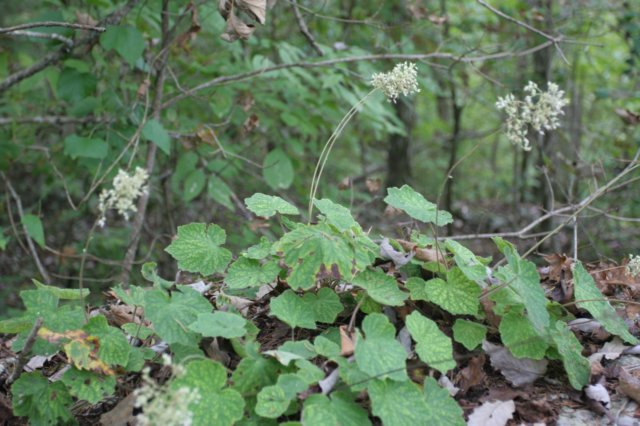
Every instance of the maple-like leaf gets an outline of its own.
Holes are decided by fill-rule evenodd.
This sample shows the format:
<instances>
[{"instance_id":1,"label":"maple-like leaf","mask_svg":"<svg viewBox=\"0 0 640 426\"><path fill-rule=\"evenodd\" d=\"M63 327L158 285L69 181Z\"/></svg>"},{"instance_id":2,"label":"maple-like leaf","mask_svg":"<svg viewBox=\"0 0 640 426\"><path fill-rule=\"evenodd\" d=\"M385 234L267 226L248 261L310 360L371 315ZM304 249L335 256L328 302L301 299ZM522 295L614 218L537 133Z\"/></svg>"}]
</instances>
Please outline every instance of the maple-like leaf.
<instances>
[{"instance_id":1,"label":"maple-like leaf","mask_svg":"<svg viewBox=\"0 0 640 426\"><path fill-rule=\"evenodd\" d=\"M206 276L214 273L223 271L231 260L231 254L227 249L220 247L226 240L226 235L224 230L218 226L213 224L208 225L203 223L192 223L187 225L179 226L177 238L164 250L173 256L172 257L178 261L178 267L185 271L192 272L196 272Z\"/></svg>"}]
</instances>

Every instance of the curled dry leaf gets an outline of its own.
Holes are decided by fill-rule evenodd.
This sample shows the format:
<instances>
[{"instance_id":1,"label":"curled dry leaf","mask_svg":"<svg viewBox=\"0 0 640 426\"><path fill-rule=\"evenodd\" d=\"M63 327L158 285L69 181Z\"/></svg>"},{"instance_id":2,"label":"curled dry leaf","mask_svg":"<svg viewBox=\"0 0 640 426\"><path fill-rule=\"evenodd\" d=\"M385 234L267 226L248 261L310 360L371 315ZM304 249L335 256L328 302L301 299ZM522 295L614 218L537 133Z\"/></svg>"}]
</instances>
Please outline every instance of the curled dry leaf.
<instances>
[{"instance_id":1,"label":"curled dry leaf","mask_svg":"<svg viewBox=\"0 0 640 426\"><path fill-rule=\"evenodd\" d=\"M532 383L545 374L548 362L547 360L535 360L527 358L516 358L509 352L507 348L493 344L485 340L481 346L490 357L491 365L502 373L505 378L515 386L524 386Z\"/></svg>"},{"instance_id":2,"label":"curled dry leaf","mask_svg":"<svg viewBox=\"0 0 640 426\"><path fill-rule=\"evenodd\" d=\"M624 345L622 341L618 338L614 337L611 341L604 344L600 351L589 356L589 361L592 363L596 361L602 361L603 357L608 360L614 360L620 357L620 356L628 347Z\"/></svg>"},{"instance_id":3,"label":"curled dry leaf","mask_svg":"<svg viewBox=\"0 0 640 426\"><path fill-rule=\"evenodd\" d=\"M394 249L390 243L388 238L384 238L380 245L380 255L383 259L392 261L397 269L400 268L410 262L411 259L415 256L415 252L412 251L408 253L405 253Z\"/></svg>"},{"instance_id":4,"label":"curled dry leaf","mask_svg":"<svg viewBox=\"0 0 640 426\"><path fill-rule=\"evenodd\" d=\"M231 13L228 18L224 33L221 36L222 39L228 42L232 42L239 39L246 40L250 37L255 30L255 26L245 23L233 13Z\"/></svg>"},{"instance_id":5,"label":"curled dry leaf","mask_svg":"<svg viewBox=\"0 0 640 426\"><path fill-rule=\"evenodd\" d=\"M486 358L484 354L480 354L480 355L472 357L469 361L468 365L459 372L456 381L461 389L463 395L471 388L482 384L486 376L483 369Z\"/></svg>"},{"instance_id":6,"label":"curled dry leaf","mask_svg":"<svg viewBox=\"0 0 640 426\"><path fill-rule=\"evenodd\" d=\"M619 375L619 381L618 388L626 395L634 400L638 403L640 403L640 378L633 375L623 368L620 368Z\"/></svg>"},{"instance_id":7,"label":"curled dry leaf","mask_svg":"<svg viewBox=\"0 0 640 426\"><path fill-rule=\"evenodd\" d=\"M241 11L245 13L252 19L263 25L266 20L267 0L219 0L218 5L219 12L226 21L226 27L224 33L220 36L224 41L232 42L239 39L246 40L251 36L256 29L254 25L244 22L236 13L236 11Z\"/></svg>"},{"instance_id":8,"label":"curled dry leaf","mask_svg":"<svg viewBox=\"0 0 640 426\"><path fill-rule=\"evenodd\" d=\"M404 250L414 252L417 260L428 262L438 262L446 264L446 260L443 258L442 254L435 249L431 248L421 248L415 243L409 241L403 240L396 240Z\"/></svg>"},{"instance_id":9,"label":"curled dry leaf","mask_svg":"<svg viewBox=\"0 0 640 426\"><path fill-rule=\"evenodd\" d=\"M512 419L515 411L515 404L513 400L505 401L486 402L480 406L474 409L469 418L467 426L505 426L510 419Z\"/></svg>"},{"instance_id":10,"label":"curled dry leaf","mask_svg":"<svg viewBox=\"0 0 640 426\"><path fill-rule=\"evenodd\" d=\"M340 330L341 344L341 356L349 356L353 354L355 346L354 339L355 337L353 332L349 332L347 326L343 325L338 329Z\"/></svg>"}]
</instances>

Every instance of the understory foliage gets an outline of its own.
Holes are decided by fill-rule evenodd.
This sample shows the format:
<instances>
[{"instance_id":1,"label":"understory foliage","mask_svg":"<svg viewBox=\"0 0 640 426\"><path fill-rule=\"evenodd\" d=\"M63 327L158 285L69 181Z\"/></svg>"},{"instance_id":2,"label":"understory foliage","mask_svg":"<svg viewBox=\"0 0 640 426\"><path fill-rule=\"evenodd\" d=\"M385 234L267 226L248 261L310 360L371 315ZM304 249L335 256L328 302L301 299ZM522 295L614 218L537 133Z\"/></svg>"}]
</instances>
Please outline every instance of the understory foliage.
<instances>
[{"instance_id":1,"label":"understory foliage","mask_svg":"<svg viewBox=\"0 0 640 426\"><path fill-rule=\"evenodd\" d=\"M40 372L23 373L12 386L14 413L37 425L74 423L71 407L79 399L94 405L115 393L127 377L141 383L135 394L142 424L164 424L223 425L242 424L367 425L377 416L386 425L464 425L463 409L437 381L459 366L452 353L494 351L500 341L517 367L519 361L535 363L560 362L566 372L557 378L580 390L590 382L590 363L582 354L582 346L566 323L575 317L561 305L546 299L535 264L521 257L511 243L496 237L495 243L507 262L490 269L491 259L480 258L452 239L437 241L415 231L411 237L418 250L436 250L435 261L418 260L418 255L402 265L381 261L380 242L362 229L346 208L327 199L315 200L318 221L308 224L295 222L299 209L279 197L259 193L245 200L246 207L257 215L279 223L283 231L279 238L266 238L234 256L225 248L226 232L216 224L194 223L178 227L176 237L165 250L176 260L180 270L192 273L194 284L173 283L158 276L154 262L143 265L142 274L150 283L111 290L118 302L111 309L127 307L132 321L117 324L101 309L85 318L81 291L52 287L34 281L36 288L19 293L27 310L20 316L0 322L0 333L15 333L12 350L21 351L37 317L43 319L31 354L45 356L60 352L67 360L66 372L52 382ZM573 268L576 303L608 331L629 343L638 343L579 261ZM445 226L452 218L409 187L389 188L386 203L431 226ZM268 349L261 346L260 338L270 320L291 331ZM210 356L212 342L232 353L230 361ZM164 382L153 381L149 371L170 368ZM443 318L455 319L451 334L443 332ZM395 241L384 239L388 251L403 252ZM266 322L257 311L264 308L271 319ZM496 328L490 317L500 319Z\"/></svg>"}]
</instances>

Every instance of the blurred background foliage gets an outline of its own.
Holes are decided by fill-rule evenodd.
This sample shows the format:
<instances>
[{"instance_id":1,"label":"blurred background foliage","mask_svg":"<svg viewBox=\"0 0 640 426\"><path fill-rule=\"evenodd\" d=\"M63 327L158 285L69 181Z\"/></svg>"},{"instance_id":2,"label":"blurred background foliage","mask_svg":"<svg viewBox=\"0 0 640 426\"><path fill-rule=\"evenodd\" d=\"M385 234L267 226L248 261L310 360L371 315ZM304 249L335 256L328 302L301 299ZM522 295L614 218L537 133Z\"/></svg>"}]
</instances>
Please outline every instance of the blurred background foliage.
<instances>
[{"instance_id":1,"label":"blurred background foliage","mask_svg":"<svg viewBox=\"0 0 640 426\"><path fill-rule=\"evenodd\" d=\"M25 0L3 3L0 27L40 21L78 22L98 26L112 13L132 5L121 21L82 46L78 41L92 31L54 27L29 29L47 38L0 34L0 83L58 51L61 58L21 82L0 88L0 166L3 196L0 200L0 314L18 305L16 291L42 275L27 242L27 233L50 280L61 286L77 286L81 253L98 214L98 196L120 169L132 170L154 160L149 201L129 277L122 267L136 224L110 214L105 228L98 228L88 244L85 283L99 290L125 279L140 283L139 268L144 261L157 260L162 274L173 275L176 269L163 252L179 225L195 221L217 223L227 230L228 246L236 252L272 232L281 232L248 212L241 201L256 192L276 194L302 207L307 204L309 183L322 146L344 114L370 90L370 77L417 53L421 93L392 105L379 93L369 99L343 133L330 158L319 193L351 208L357 220L377 233L396 236L409 231L410 225L384 215L382 200L388 187L407 183L454 214L455 223L439 233L452 235L515 231L549 211L578 202L621 170L640 146L639 116L640 2L610 0L508 0L489 2L503 13L562 40L557 43L499 16L475 0L421 0L387 1L327 0L269 1L264 26L245 14L239 17L257 27L247 39L227 43L220 35L230 31L214 0L198 1ZM631 181L605 195L578 219L579 252L582 258L621 257L640 251L638 182ZM505 139L496 99L511 92L519 96L530 79L545 88L547 80L559 84L571 100L560 129L533 141L533 151L524 152ZM543 252L570 252L572 232L569 227L544 246ZM565 219L561 215L537 227L533 233L543 233ZM468 241L482 256L492 252L483 239ZM169 37L160 17L164 2L168 8ZM280 64L301 65L236 77ZM311 36L302 33L296 7ZM526 246L536 240L516 240Z\"/></svg>"}]
</instances>

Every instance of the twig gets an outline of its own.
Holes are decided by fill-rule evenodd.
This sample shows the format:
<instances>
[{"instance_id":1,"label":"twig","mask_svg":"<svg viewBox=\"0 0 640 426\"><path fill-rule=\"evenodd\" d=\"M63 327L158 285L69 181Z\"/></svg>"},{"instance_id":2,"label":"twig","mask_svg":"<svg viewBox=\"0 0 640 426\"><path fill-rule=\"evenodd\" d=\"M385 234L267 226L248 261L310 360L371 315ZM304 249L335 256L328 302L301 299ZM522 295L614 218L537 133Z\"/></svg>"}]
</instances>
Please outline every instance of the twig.
<instances>
[{"instance_id":1,"label":"twig","mask_svg":"<svg viewBox=\"0 0 640 426\"><path fill-rule=\"evenodd\" d=\"M319 46L316 42L314 37L310 32L299 9L298 5L297 0L289 0L292 8L299 28L301 32L306 39L319 56L323 56L323 52Z\"/></svg>"},{"instance_id":2,"label":"twig","mask_svg":"<svg viewBox=\"0 0 640 426\"><path fill-rule=\"evenodd\" d=\"M57 51L47 55L39 61L29 67L16 72L10 75L0 83L0 94L1 94L16 84L29 77L43 70L48 67L56 64L66 57L71 53L67 45ZM114 12L110 15L101 23L105 26L118 24L121 20L140 0L129 0L122 8ZM91 46L96 42L99 36L99 32L92 32L78 41L74 47L78 47L86 45Z\"/></svg>"},{"instance_id":3,"label":"twig","mask_svg":"<svg viewBox=\"0 0 640 426\"><path fill-rule=\"evenodd\" d=\"M11 27L0 28L0 34L15 32L16 31L42 27L59 27L76 29L93 31L98 32L103 32L107 29L105 27L88 25L82 24L52 21L43 21L41 22L36 22L16 25Z\"/></svg>"},{"instance_id":4,"label":"twig","mask_svg":"<svg viewBox=\"0 0 640 426\"><path fill-rule=\"evenodd\" d=\"M59 116L36 116L32 117L0 117L0 126L16 124L47 124L52 125L75 124L104 123L110 123L115 121L115 119L107 117L95 117L91 116L81 117Z\"/></svg>"},{"instance_id":5,"label":"twig","mask_svg":"<svg viewBox=\"0 0 640 426\"><path fill-rule=\"evenodd\" d=\"M603 186L599 188L592 194L587 197L580 202L575 212L565 221L551 231L544 237L530 248L522 257L524 258L532 253L549 238L558 232L572 220L575 218L585 209L597 199L604 194L620 180L625 176L640 167L638 160L640 157L640 149L638 149L630 163L616 176Z\"/></svg>"},{"instance_id":6,"label":"twig","mask_svg":"<svg viewBox=\"0 0 640 426\"><path fill-rule=\"evenodd\" d=\"M218 77L188 89L164 102L161 109L166 109L175 103L195 93L208 88L245 80L258 76L286 69L297 68L310 69L331 66L342 63L348 63L368 61L391 60L397 60L420 61L431 59L453 60L464 63L479 62L490 60L495 60L526 56L554 45L552 41L547 41L539 45L522 51L510 52L503 52L478 56L463 56L447 53L436 52L424 54L377 54L337 58L313 62L301 62L280 64L234 75Z\"/></svg>"},{"instance_id":7,"label":"twig","mask_svg":"<svg viewBox=\"0 0 640 426\"><path fill-rule=\"evenodd\" d=\"M9 33L5 33L5 35L10 37L19 36L47 39L59 41L65 43L69 48L73 48L73 41L68 38L56 33L45 33L30 31L17 30Z\"/></svg>"},{"instance_id":8,"label":"twig","mask_svg":"<svg viewBox=\"0 0 640 426\"><path fill-rule=\"evenodd\" d=\"M504 13L490 5L483 0L477 0L478 3L500 17L511 22L545 38L549 41L553 43L563 61L568 65L570 64L563 52L559 46L559 43L562 42L572 43L575 41L569 40L565 40L562 35L558 36L553 36L542 31L528 24L510 16Z\"/></svg>"},{"instance_id":9,"label":"twig","mask_svg":"<svg viewBox=\"0 0 640 426\"><path fill-rule=\"evenodd\" d=\"M9 385L18 379L25 365L27 364L29 355L34 344L37 336L37 334L42 325L43 321L42 317L38 317L35 321L33 326L26 339L25 344L18 358L18 360L14 369L10 376L8 378L6 383Z\"/></svg>"},{"instance_id":10,"label":"twig","mask_svg":"<svg viewBox=\"0 0 640 426\"><path fill-rule=\"evenodd\" d=\"M26 227L22 221L24 214L20 197L19 197L6 175L0 171L0 175L5 182L7 188L15 202L25 235L26 241L32 256L41 275L46 284L51 284L51 278L41 262L32 239L30 236Z\"/></svg>"}]
</instances>

